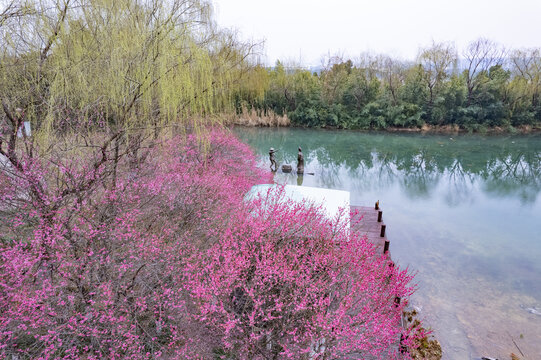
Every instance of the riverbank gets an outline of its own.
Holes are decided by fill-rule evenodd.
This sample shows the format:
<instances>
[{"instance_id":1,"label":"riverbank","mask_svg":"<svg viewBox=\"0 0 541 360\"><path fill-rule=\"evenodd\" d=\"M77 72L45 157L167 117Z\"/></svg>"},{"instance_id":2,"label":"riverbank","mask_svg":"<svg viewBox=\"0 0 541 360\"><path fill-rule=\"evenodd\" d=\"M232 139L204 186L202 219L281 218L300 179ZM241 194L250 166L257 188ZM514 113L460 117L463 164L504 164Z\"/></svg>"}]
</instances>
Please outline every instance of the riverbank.
<instances>
[{"instance_id":1,"label":"riverbank","mask_svg":"<svg viewBox=\"0 0 541 360\"><path fill-rule=\"evenodd\" d=\"M537 125L526 125L515 127L510 126L508 127L488 127L480 126L473 128L462 128L457 125L442 125L438 126L434 125L426 125L426 124L419 128L405 128L391 127L381 130L391 132L404 132L423 133L446 134L465 134L469 133L484 134L524 134L541 133L541 124Z\"/></svg>"},{"instance_id":2,"label":"riverbank","mask_svg":"<svg viewBox=\"0 0 541 360\"><path fill-rule=\"evenodd\" d=\"M229 126L264 127L283 127L317 129L341 130L367 132L372 131L382 131L394 133L459 134L467 134L469 133L493 135L498 134L528 134L541 133L541 124L502 127L502 126L489 127L481 125L477 125L469 127L461 127L457 125L431 125L425 124L420 127L396 127L357 129L345 129L338 127L329 126L317 127L310 127L294 125L286 114L281 116L271 112L267 115L261 114L254 110L237 115L238 114L226 114L222 116L225 124Z\"/></svg>"}]
</instances>

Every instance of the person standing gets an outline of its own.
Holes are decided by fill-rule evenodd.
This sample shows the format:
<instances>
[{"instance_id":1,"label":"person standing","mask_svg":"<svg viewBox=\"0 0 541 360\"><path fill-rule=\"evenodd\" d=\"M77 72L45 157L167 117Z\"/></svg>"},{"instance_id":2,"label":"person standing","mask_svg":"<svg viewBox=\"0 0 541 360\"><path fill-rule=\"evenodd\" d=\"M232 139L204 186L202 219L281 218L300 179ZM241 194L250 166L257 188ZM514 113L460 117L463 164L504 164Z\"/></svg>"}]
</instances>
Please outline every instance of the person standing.
<instances>
[{"instance_id":1,"label":"person standing","mask_svg":"<svg viewBox=\"0 0 541 360\"><path fill-rule=\"evenodd\" d=\"M298 150L298 157L297 170L297 174L303 174L304 172L304 159L301 147L299 145Z\"/></svg>"},{"instance_id":2,"label":"person standing","mask_svg":"<svg viewBox=\"0 0 541 360\"><path fill-rule=\"evenodd\" d=\"M277 170L277 166L275 158L275 152L276 152L274 148L272 146L269 151L269 158L271 163L270 167L271 171L275 172Z\"/></svg>"}]
</instances>

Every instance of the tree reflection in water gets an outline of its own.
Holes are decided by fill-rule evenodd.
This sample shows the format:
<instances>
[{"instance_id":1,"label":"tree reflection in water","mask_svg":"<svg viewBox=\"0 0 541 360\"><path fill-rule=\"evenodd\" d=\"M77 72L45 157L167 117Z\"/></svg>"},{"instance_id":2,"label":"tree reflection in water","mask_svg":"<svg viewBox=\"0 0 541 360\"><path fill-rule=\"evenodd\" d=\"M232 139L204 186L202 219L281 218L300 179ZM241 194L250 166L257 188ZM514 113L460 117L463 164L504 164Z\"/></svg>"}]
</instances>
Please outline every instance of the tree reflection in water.
<instances>
[{"instance_id":1,"label":"tree reflection in water","mask_svg":"<svg viewBox=\"0 0 541 360\"><path fill-rule=\"evenodd\" d=\"M524 136L433 135L411 134L375 133L297 129L279 129L241 128L236 131L242 139L253 146L263 158L268 147L279 148L278 161L295 164L296 149L299 145L303 147L307 172L316 172L318 185L331 188L344 188L344 179L339 178L345 171L360 191L376 187L383 188L398 183L409 198L424 198L434 196L435 189L441 184L449 189L443 196L451 207L470 201L474 192L481 190L494 196L504 197L508 196L519 197L523 204L534 203L541 189L541 136L532 135Z\"/></svg>"}]
</instances>

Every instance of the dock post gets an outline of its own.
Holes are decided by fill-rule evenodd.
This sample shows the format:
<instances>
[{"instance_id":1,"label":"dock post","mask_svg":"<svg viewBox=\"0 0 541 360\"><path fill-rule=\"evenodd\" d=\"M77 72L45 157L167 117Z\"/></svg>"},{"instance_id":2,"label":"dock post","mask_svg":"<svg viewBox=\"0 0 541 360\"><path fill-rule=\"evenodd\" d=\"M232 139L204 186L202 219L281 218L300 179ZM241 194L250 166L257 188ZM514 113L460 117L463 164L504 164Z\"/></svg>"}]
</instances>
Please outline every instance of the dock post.
<instances>
[{"instance_id":1,"label":"dock post","mask_svg":"<svg viewBox=\"0 0 541 360\"><path fill-rule=\"evenodd\" d=\"M375 210L379 210L379 199L375 204Z\"/></svg>"},{"instance_id":2,"label":"dock post","mask_svg":"<svg viewBox=\"0 0 541 360\"><path fill-rule=\"evenodd\" d=\"M385 237L385 235L386 225L381 225L380 237Z\"/></svg>"},{"instance_id":3,"label":"dock post","mask_svg":"<svg viewBox=\"0 0 541 360\"><path fill-rule=\"evenodd\" d=\"M382 211L380 211L382 210L378 211L378 217L377 221L380 222L382 222Z\"/></svg>"},{"instance_id":4,"label":"dock post","mask_svg":"<svg viewBox=\"0 0 541 360\"><path fill-rule=\"evenodd\" d=\"M384 249L383 253L386 254L389 250L390 241L386 240L388 241L385 241L384 245Z\"/></svg>"}]
</instances>

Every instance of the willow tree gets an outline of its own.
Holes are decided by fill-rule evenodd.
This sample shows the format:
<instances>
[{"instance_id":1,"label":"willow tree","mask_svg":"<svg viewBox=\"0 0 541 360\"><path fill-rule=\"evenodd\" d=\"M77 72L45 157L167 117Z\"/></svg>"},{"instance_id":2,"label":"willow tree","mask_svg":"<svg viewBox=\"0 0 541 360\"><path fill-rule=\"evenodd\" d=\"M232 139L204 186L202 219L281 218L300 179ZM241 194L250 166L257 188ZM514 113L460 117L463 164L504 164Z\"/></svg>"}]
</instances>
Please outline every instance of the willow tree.
<instances>
[{"instance_id":1,"label":"willow tree","mask_svg":"<svg viewBox=\"0 0 541 360\"><path fill-rule=\"evenodd\" d=\"M226 110L232 105L236 106L234 110L239 111L242 106L240 99L247 103L246 105L254 106L256 102L260 102L263 100L265 91L268 87L268 73L266 69L257 58L263 43L238 43L236 32L229 30L222 30L213 40L211 46L211 57L213 65L213 72L216 74L223 74L226 76L215 76L216 81L213 84L215 105L215 109Z\"/></svg>"},{"instance_id":2,"label":"willow tree","mask_svg":"<svg viewBox=\"0 0 541 360\"><path fill-rule=\"evenodd\" d=\"M36 132L49 135L52 130L80 129L82 125L105 125L113 129L129 129L152 126L160 126L181 122L195 115L208 115L231 105L231 93L239 85L238 78L251 69L248 60L254 45L240 43L234 34L218 29L212 18L212 7L205 0L176 0L164 2L155 0L30 0L23 3L7 3L2 11L1 38L0 95L4 104L5 114L20 107Z\"/></svg>"},{"instance_id":3,"label":"willow tree","mask_svg":"<svg viewBox=\"0 0 541 360\"><path fill-rule=\"evenodd\" d=\"M36 184L29 196L41 199L48 188L61 187L59 199L79 195L99 183L109 189L117 185L117 173L126 158L131 167L143 162L163 129L199 131L204 119L212 119L210 115L232 106L231 95L239 86L239 79L252 68L250 60L255 45L240 42L234 33L218 28L212 18L212 6L205 0L26 0L5 2L0 0L0 102L0 177L4 173L20 176L28 176L25 164L37 164L59 174L53 185L44 177L27 179ZM64 169L83 169L85 173L77 183L70 183L70 173ZM23 125L26 121L31 124L32 136ZM41 207L57 206L44 200Z\"/></svg>"}]
</instances>

